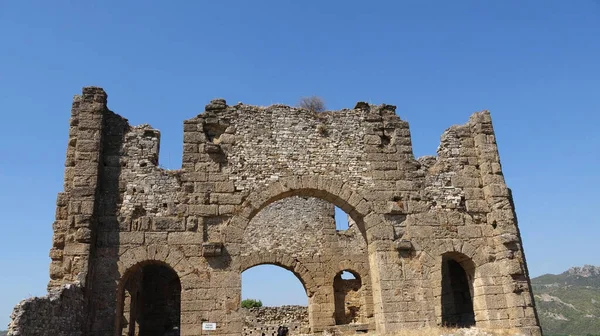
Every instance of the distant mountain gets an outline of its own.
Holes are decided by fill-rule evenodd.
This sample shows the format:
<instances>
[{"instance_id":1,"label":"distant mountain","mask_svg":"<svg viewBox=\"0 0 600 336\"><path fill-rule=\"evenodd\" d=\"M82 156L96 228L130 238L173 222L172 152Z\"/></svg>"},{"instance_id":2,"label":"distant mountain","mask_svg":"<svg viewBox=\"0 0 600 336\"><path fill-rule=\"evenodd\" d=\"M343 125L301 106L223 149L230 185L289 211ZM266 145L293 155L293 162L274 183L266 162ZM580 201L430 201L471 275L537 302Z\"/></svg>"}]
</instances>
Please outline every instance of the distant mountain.
<instances>
[{"instance_id":1,"label":"distant mountain","mask_svg":"<svg viewBox=\"0 0 600 336\"><path fill-rule=\"evenodd\" d=\"M545 336L572 335L600 335L600 267L586 265L582 267L574 267L559 275L547 274L531 279L533 291L540 320Z\"/></svg>"},{"instance_id":2,"label":"distant mountain","mask_svg":"<svg viewBox=\"0 0 600 336\"><path fill-rule=\"evenodd\" d=\"M0 336L7 336L8 331L0 331Z\"/></svg>"}]
</instances>

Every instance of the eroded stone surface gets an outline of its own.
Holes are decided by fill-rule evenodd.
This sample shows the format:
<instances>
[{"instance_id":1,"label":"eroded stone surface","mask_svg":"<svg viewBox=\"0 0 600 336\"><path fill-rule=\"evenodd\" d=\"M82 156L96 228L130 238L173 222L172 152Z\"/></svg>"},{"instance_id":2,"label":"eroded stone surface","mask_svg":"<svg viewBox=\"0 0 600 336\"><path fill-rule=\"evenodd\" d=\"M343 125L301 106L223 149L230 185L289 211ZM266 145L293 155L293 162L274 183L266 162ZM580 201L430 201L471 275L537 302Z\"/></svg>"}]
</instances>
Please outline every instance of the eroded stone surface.
<instances>
[{"instance_id":1,"label":"eroded stone surface","mask_svg":"<svg viewBox=\"0 0 600 336\"><path fill-rule=\"evenodd\" d=\"M76 336L81 335L85 335L85 325L86 321L84 296L81 286L74 284L67 284L56 289L51 290L47 296L30 298L21 302L14 308L9 326L10 334L15 336L38 335Z\"/></svg>"},{"instance_id":2,"label":"eroded stone surface","mask_svg":"<svg viewBox=\"0 0 600 336\"><path fill-rule=\"evenodd\" d=\"M176 274L182 290L174 297L157 300L180 303L180 335L200 335L203 321L218 323L213 335L240 335L245 319L240 309L241 271L258 264L275 264L290 270L303 282L309 299L308 316L309 332L316 333L344 329L336 323L336 297L333 280L340 271L351 270L361 277L360 296L345 294L351 307L359 305L359 320L379 333L442 325L454 321L441 303L452 306L447 294L469 290L472 309L476 327L517 330L527 335L540 335L511 194L504 181L490 115L487 111L474 113L466 124L452 127L443 133L437 157L414 158L408 124L396 115L394 106L358 103L354 109L317 113L281 105L259 107L240 104L229 107L223 98L207 104L205 112L184 122L184 147L181 171L167 171L158 167L160 132L147 125L131 127L126 119L108 110L105 91L89 86L73 100L66 159L64 191L58 194L51 258L49 290L79 282L83 288L82 333L89 335L139 334L139 321L149 320L131 313L143 290L131 284L138 275L153 271L148 265L166 266ZM75 326L68 320L58 323L75 305L66 304L50 311L42 304L19 305L10 329L11 334L52 335L68 333ZM336 232L332 212L334 204L352 217L348 232ZM442 281L444 261L451 258L467 275ZM354 320L338 318L339 324Z\"/></svg>"}]
</instances>

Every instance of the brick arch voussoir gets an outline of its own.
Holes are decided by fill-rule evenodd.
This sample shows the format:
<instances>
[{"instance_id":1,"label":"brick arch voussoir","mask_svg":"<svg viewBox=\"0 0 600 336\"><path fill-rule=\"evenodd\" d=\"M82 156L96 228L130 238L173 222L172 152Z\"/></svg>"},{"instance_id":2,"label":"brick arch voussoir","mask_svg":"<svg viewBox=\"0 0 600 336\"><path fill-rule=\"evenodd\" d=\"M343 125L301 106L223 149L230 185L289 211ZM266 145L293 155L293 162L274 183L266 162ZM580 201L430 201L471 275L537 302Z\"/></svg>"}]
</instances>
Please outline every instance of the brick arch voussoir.
<instances>
[{"instance_id":1,"label":"brick arch voussoir","mask_svg":"<svg viewBox=\"0 0 600 336\"><path fill-rule=\"evenodd\" d=\"M271 183L267 186L261 187L251 192L245 199L239 211L230 223L234 231L244 231L252 218L261 210L272 203L285 198L293 196L299 196L316 197L329 202L339 207L359 222L363 222L365 217L372 213L372 205L360 190L352 190L351 187L338 178L331 178L320 176L301 176L299 177L287 177Z\"/></svg>"},{"instance_id":2,"label":"brick arch voussoir","mask_svg":"<svg viewBox=\"0 0 600 336\"><path fill-rule=\"evenodd\" d=\"M117 263L117 267L121 278L131 269L135 266L148 260L147 251L146 246L139 246L137 247L131 248L121 255Z\"/></svg>"},{"instance_id":3,"label":"brick arch voussoir","mask_svg":"<svg viewBox=\"0 0 600 336\"><path fill-rule=\"evenodd\" d=\"M422 264L426 267L433 269L437 266L440 266L436 263L436 259L429 253L430 252L425 250L418 253L419 259L420 259Z\"/></svg>"},{"instance_id":4,"label":"brick arch voussoir","mask_svg":"<svg viewBox=\"0 0 600 336\"><path fill-rule=\"evenodd\" d=\"M339 273L343 271L348 271L352 273L356 273L360 278L363 285L370 285L370 279L368 265L366 266L360 263L354 263L348 260L344 260L338 263L338 269L332 269L332 274L330 274L331 281L333 281L333 278Z\"/></svg>"},{"instance_id":5,"label":"brick arch voussoir","mask_svg":"<svg viewBox=\"0 0 600 336\"><path fill-rule=\"evenodd\" d=\"M392 224L388 223L383 214L376 213L374 212L370 212L365 216L364 221L364 227L366 235L367 241L368 243L378 240L393 240L394 237Z\"/></svg>"},{"instance_id":6,"label":"brick arch voussoir","mask_svg":"<svg viewBox=\"0 0 600 336\"><path fill-rule=\"evenodd\" d=\"M463 263L465 262L471 263L472 268L473 266L472 281L474 281L480 277L480 268L483 264L479 262L474 258L461 252L462 251L457 251L453 248L450 248L439 250L436 256L434 265L430 268L430 272L436 274L436 273L441 275L442 269L442 264L444 255L451 254L459 254L467 258L463 260L456 260L462 265L460 266L464 267ZM435 282L441 278L435 276L431 276L430 280L432 281L432 288L436 288ZM469 272L469 269L465 269L465 271Z\"/></svg>"},{"instance_id":7,"label":"brick arch voussoir","mask_svg":"<svg viewBox=\"0 0 600 336\"><path fill-rule=\"evenodd\" d=\"M195 268L187 259L179 249L166 245L148 245L135 247L128 250L120 256L117 266L121 281L127 276L127 273L140 265L151 263L158 263L163 264L171 268L177 275L180 279L189 274L195 272Z\"/></svg>"}]
</instances>

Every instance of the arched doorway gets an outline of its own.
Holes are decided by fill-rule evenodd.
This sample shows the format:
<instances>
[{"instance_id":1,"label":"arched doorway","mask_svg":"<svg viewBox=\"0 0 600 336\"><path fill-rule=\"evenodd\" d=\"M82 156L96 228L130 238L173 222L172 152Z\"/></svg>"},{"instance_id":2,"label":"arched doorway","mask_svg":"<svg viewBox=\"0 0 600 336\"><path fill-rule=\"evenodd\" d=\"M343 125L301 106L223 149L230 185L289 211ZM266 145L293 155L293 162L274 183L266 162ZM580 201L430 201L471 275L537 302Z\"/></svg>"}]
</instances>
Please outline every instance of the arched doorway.
<instances>
[{"instance_id":1,"label":"arched doorway","mask_svg":"<svg viewBox=\"0 0 600 336\"><path fill-rule=\"evenodd\" d=\"M287 267L273 263L267 263L250 267L242 272L242 297L243 335L256 335L275 336L279 327L284 326L288 328L289 335L304 334L310 333L309 308L309 299L304 281L300 276Z\"/></svg>"},{"instance_id":2,"label":"arched doorway","mask_svg":"<svg viewBox=\"0 0 600 336\"><path fill-rule=\"evenodd\" d=\"M127 272L122 281L119 306L122 311L120 325L118 329L119 335L128 336L152 336L179 335L181 308L181 284L177 273L167 265L156 262L152 262L135 266Z\"/></svg>"},{"instance_id":3,"label":"arched doorway","mask_svg":"<svg viewBox=\"0 0 600 336\"><path fill-rule=\"evenodd\" d=\"M473 280L475 268L474 263L466 256L456 252L442 255L442 294L441 298L442 312L442 325L453 327L470 327L475 325L475 319L473 305Z\"/></svg>"}]
</instances>

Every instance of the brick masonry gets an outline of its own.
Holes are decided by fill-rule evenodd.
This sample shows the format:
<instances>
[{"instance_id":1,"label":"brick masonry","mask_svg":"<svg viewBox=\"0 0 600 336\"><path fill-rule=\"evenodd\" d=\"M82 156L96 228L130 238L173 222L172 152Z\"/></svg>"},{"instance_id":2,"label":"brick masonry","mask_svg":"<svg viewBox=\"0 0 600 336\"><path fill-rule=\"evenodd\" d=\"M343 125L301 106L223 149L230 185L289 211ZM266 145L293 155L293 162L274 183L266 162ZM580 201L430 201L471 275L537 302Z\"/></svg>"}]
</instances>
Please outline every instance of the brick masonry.
<instances>
[{"instance_id":1,"label":"brick masonry","mask_svg":"<svg viewBox=\"0 0 600 336\"><path fill-rule=\"evenodd\" d=\"M466 124L449 128L442 136L437 157L414 158L408 123L397 116L394 106L357 103L354 108L318 113L282 105L259 107L240 104L230 106L222 99L212 100L201 114L184 122L182 169L171 171L158 168L160 132L147 125L131 127L127 120L107 109L107 95L101 88L87 87L73 101L66 158L64 191L58 194L50 267L49 290L57 290L71 283L81 287L82 317L64 318L74 306L69 303L48 311L43 304L18 305L8 334L45 335L61 334L54 321L63 321L65 333L78 324L83 335L125 335L135 327L136 288L132 281L143 275L147 265L162 265L176 275L180 304L180 335L200 335L203 320L218 323L213 335L241 335L245 320L240 308L241 271L260 264L274 264L290 270L302 281L309 299L308 316L309 332L320 333L344 322L365 323L381 334L403 329L439 326L447 322L448 291L452 279L442 279L445 259L458 262L467 279L473 319L478 327L496 329L517 329L528 335L541 335L530 288L529 279L512 198L504 180L490 114L486 111L474 113ZM336 275L346 269L360 277L360 294L334 287ZM347 232L336 232L332 212L334 204L349 214L351 225ZM345 290L350 303L336 305ZM338 318L357 308L357 317Z\"/></svg>"}]
</instances>

